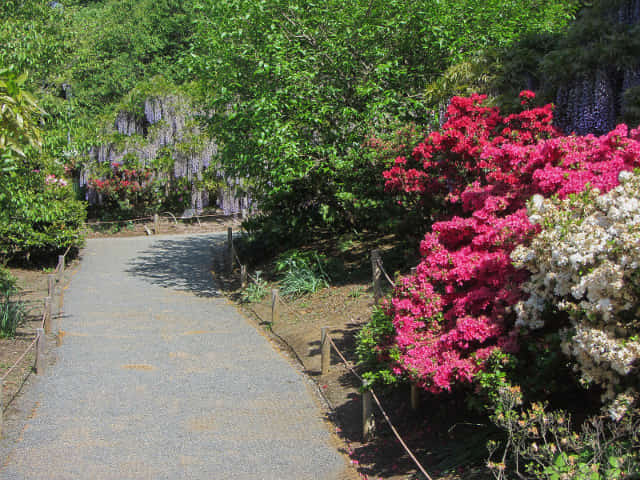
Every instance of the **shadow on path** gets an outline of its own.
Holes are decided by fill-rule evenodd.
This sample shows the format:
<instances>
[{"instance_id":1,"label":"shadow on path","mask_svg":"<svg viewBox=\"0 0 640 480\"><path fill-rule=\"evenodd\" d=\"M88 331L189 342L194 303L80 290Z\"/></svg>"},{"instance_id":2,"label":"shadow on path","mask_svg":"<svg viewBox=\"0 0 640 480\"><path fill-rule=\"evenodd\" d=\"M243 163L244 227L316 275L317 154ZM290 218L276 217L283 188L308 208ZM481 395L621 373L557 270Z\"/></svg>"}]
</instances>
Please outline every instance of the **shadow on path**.
<instances>
[{"instance_id":1,"label":"shadow on path","mask_svg":"<svg viewBox=\"0 0 640 480\"><path fill-rule=\"evenodd\" d=\"M218 254L223 244L223 235L207 235L161 240L155 242L138 257L129 263L130 267L126 272L156 285L177 290L189 291L200 297L215 297L220 296L211 273L213 257Z\"/></svg>"}]
</instances>

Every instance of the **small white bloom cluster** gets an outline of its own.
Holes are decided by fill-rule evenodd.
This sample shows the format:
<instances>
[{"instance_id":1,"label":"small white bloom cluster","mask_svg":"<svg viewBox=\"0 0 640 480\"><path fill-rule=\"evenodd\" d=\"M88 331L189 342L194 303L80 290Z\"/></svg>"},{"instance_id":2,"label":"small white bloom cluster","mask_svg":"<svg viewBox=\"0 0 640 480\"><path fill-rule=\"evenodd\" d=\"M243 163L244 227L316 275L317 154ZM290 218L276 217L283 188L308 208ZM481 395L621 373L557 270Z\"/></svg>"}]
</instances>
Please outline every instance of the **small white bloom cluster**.
<instances>
[{"instance_id":1,"label":"small white bloom cluster","mask_svg":"<svg viewBox=\"0 0 640 480\"><path fill-rule=\"evenodd\" d=\"M516 305L517 325L530 330L542 328L549 319L545 318L546 312L553 311L565 316L563 350L576 359L577 367L585 381L599 383L606 391L605 396L608 401L615 397L616 385L622 383L625 376L636 373L640 364L640 344L637 335L640 331L640 321L637 310L640 303L640 175L622 171L619 178L621 185L604 195L595 189L563 201L535 196L528 205L530 222L540 224L542 229L529 246L518 246L511 255L515 267L528 269L532 275L523 288L529 297ZM554 315L554 321L558 323L558 315Z\"/></svg>"}]
</instances>

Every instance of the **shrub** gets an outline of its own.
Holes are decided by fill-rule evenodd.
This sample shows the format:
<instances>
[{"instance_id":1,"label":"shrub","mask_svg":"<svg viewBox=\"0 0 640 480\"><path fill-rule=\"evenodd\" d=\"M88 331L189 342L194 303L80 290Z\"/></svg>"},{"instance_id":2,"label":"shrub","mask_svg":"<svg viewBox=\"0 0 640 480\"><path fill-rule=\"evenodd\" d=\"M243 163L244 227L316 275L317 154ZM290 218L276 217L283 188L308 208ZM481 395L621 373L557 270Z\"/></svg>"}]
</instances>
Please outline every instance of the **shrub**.
<instances>
[{"instance_id":1,"label":"shrub","mask_svg":"<svg viewBox=\"0 0 640 480\"><path fill-rule=\"evenodd\" d=\"M17 76L0 68L0 263L4 264L18 255L30 256L40 254L48 255L72 245L78 246L82 241L79 230L85 215L84 206L75 200L72 190L60 175L58 162L43 157L38 150L41 144L38 122L43 112L29 93L22 89L26 81L26 75Z\"/></svg>"},{"instance_id":2,"label":"shrub","mask_svg":"<svg viewBox=\"0 0 640 480\"><path fill-rule=\"evenodd\" d=\"M137 215L145 215L163 210L178 211L187 207L191 200L191 182L186 178L175 179L161 169L167 168L157 160L157 167L143 166L139 165L136 159L126 158L123 163L115 163L108 165L88 181L89 189L98 195L98 205L94 206L95 210L110 217L119 218L130 218Z\"/></svg>"},{"instance_id":3,"label":"shrub","mask_svg":"<svg viewBox=\"0 0 640 480\"><path fill-rule=\"evenodd\" d=\"M86 215L85 205L76 200L73 190L62 177L44 173L42 165L35 159L24 159L16 171L1 176L3 181L0 187L0 259L7 261L22 256L29 258L36 256L50 256L70 246L80 246L83 240L80 230Z\"/></svg>"},{"instance_id":4,"label":"shrub","mask_svg":"<svg viewBox=\"0 0 640 480\"><path fill-rule=\"evenodd\" d=\"M516 325L531 330L539 329L551 324L563 336L562 347L566 354L573 357L585 383L597 383L605 389L605 399L610 400L629 387L634 387L640 356L640 325L636 317L636 310L640 302L640 203L640 176L624 171L619 176L621 185L601 196L597 190L587 190L582 194L563 200L535 196L529 205L530 221L541 226L541 231L529 246L518 246L511 255L517 267L527 269L532 275L522 288L529 296L516 305L517 317ZM555 306L556 315L547 313L549 304Z\"/></svg>"},{"instance_id":5,"label":"shrub","mask_svg":"<svg viewBox=\"0 0 640 480\"><path fill-rule=\"evenodd\" d=\"M511 308L524 296L520 286L529 277L527 272L512 265L510 254L516 246L530 241L541 228L528 220L525 202L534 194L563 197L585 190L587 184L606 192L617 186L620 170L631 170L640 164L640 130L629 131L623 124L603 137L563 136L552 126L552 106L526 109L520 113L502 117L497 108L483 107L484 96L474 95L469 98L453 97L443 129L431 134L415 148L411 158L399 157L385 174L387 191L398 193L402 199L427 196L441 204L443 221L436 222L421 244L422 261L414 274L399 280L392 298L384 303L385 313L393 320L394 338L385 348L399 350L395 372L411 377L426 390L435 393L451 390L454 386L472 382L495 350L514 354L518 349L518 333ZM522 92L522 104L528 106L534 99L533 92Z\"/></svg>"},{"instance_id":6,"label":"shrub","mask_svg":"<svg viewBox=\"0 0 640 480\"><path fill-rule=\"evenodd\" d=\"M394 328L390 318L380 308L374 308L371 319L357 334L356 341L356 354L360 365L364 366L366 370L362 376L366 384L370 385L379 382L386 384L392 384L399 381L398 371L393 372L394 364L399 358L399 350L395 348L384 348L393 340Z\"/></svg>"},{"instance_id":7,"label":"shrub","mask_svg":"<svg viewBox=\"0 0 640 480\"><path fill-rule=\"evenodd\" d=\"M12 301L10 295L6 294L0 299L0 336L5 337L14 337L18 326L24 321L26 313L25 307L23 303L18 301Z\"/></svg>"}]
</instances>

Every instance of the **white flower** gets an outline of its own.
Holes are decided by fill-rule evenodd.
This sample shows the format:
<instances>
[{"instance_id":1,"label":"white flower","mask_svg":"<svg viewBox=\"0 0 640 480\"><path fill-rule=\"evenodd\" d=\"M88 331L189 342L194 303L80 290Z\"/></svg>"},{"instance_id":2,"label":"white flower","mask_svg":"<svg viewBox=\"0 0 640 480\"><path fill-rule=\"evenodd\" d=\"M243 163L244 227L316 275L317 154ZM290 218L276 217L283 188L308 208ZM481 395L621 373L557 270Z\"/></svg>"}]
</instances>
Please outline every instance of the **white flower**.
<instances>
[{"instance_id":1,"label":"white flower","mask_svg":"<svg viewBox=\"0 0 640 480\"><path fill-rule=\"evenodd\" d=\"M626 183L633 178L633 176L632 172L626 171L622 170L624 171L621 171L618 177L618 180L620 184L624 184Z\"/></svg>"},{"instance_id":2,"label":"white flower","mask_svg":"<svg viewBox=\"0 0 640 480\"><path fill-rule=\"evenodd\" d=\"M575 333L572 337L565 330L561 350L574 359L576 369L585 383L596 383L603 387L605 399L612 400L615 396L615 386L623 383L628 375L636 375L640 361L640 344L630 337L640 335L639 327L628 323L628 315L620 315L625 312L640 310L640 294L636 287L638 281L632 279L640 266L640 176L629 172L621 172L620 185L603 196L594 191L588 192L586 202L579 203L575 200L546 200L541 196L533 196L528 205L529 220L544 226L528 247L520 246L512 252L512 259L518 268L527 268L532 274L521 289L530 296L516 306L517 326L532 330L545 327L545 318L541 315L547 304L554 304L558 310L567 312Z\"/></svg>"}]
</instances>

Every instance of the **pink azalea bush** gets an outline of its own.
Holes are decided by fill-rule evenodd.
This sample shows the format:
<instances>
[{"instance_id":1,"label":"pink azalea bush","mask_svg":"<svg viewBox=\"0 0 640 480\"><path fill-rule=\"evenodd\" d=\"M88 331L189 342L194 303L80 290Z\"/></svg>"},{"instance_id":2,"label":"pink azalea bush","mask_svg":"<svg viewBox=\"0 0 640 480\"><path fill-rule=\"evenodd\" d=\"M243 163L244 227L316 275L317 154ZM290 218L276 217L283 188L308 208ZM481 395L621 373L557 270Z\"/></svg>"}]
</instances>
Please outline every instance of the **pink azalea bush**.
<instances>
[{"instance_id":1,"label":"pink azalea bush","mask_svg":"<svg viewBox=\"0 0 640 480\"><path fill-rule=\"evenodd\" d=\"M602 137L563 135L552 124L552 105L529 108L517 114L502 116L498 109L484 106L485 96L474 95L469 98L454 97L448 110L447 120L440 131L432 133L415 148L410 158L398 157L392 167L384 172L387 191L409 201L418 197L441 202L443 219L433 224L420 246L422 259L415 274L399 279L391 299L382 305L385 313L392 321L393 331L377 348L381 358L393 359L393 373L397 376L409 376L426 390L435 393L449 391L456 385L472 382L494 352L518 352L518 335L513 308L525 295L521 287L530 273L514 266L510 256L516 246L529 243L542 227L529 222L525 203L534 195L565 197L584 190L588 184L604 193L617 186L619 173L640 166L640 129L630 131L624 124ZM534 98L533 92L522 92L522 104L528 107Z\"/></svg>"}]
</instances>

